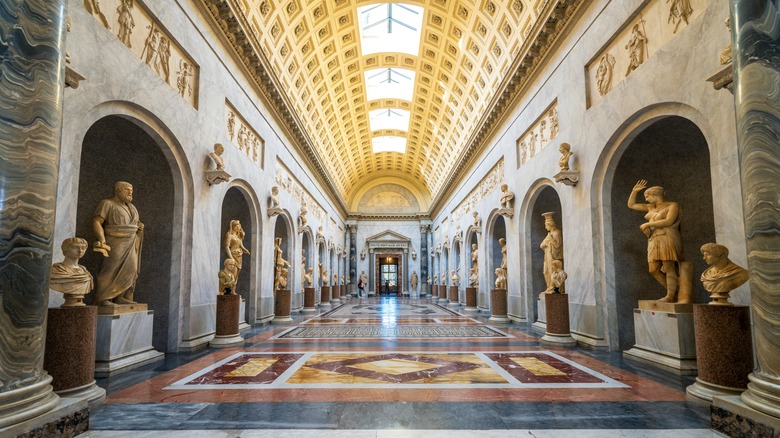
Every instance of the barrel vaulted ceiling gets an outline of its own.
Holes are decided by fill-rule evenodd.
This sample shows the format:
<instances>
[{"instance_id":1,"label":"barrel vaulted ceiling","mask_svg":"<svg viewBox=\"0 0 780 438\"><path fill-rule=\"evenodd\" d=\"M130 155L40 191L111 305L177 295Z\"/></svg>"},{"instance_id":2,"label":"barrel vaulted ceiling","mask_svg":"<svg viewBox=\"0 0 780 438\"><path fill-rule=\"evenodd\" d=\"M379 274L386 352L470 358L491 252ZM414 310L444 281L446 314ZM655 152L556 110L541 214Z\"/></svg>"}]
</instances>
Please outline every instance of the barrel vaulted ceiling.
<instances>
[{"instance_id":1,"label":"barrel vaulted ceiling","mask_svg":"<svg viewBox=\"0 0 780 438\"><path fill-rule=\"evenodd\" d=\"M354 203L353 197L375 181L397 178L400 184L422 194L422 206L427 209L440 198L494 126L546 52L585 0L417 0L389 3L372 0L200 0L242 61L255 77L264 94L343 206ZM379 151L384 147L399 151Z\"/></svg>"}]
</instances>

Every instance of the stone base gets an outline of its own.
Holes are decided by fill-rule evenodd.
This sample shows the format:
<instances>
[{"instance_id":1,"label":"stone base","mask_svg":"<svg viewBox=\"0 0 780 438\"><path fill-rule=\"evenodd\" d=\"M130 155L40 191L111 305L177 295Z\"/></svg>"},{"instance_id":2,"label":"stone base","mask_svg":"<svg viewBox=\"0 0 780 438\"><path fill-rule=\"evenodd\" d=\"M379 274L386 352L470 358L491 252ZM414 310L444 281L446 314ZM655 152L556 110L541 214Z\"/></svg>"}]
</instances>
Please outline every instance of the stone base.
<instances>
[{"instance_id":1,"label":"stone base","mask_svg":"<svg viewBox=\"0 0 780 438\"><path fill-rule=\"evenodd\" d=\"M653 300L638 300L638 308L641 310L646 310L673 313L693 313L693 304L689 303L670 303Z\"/></svg>"},{"instance_id":2,"label":"stone base","mask_svg":"<svg viewBox=\"0 0 780 438\"><path fill-rule=\"evenodd\" d=\"M542 343L552 344L556 345L565 346L573 346L577 345L577 341L570 335L557 335L546 333L541 339Z\"/></svg>"},{"instance_id":3,"label":"stone base","mask_svg":"<svg viewBox=\"0 0 780 438\"><path fill-rule=\"evenodd\" d=\"M90 410L94 409L101 405L105 401L106 395L106 389L97 386L95 379L91 381L91 382L83 386L55 392L61 397L83 399L87 400Z\"/></svg>"},{"instance_id":4,"label":"stone base","mask_svg":"<svg viewBox=\"0 0 780 438\"><path fill-rule=\"evenodd\" d=\"M46 344L44 359L44 368L52 377L52 386L54 391L58 393L94 385L94 378L97 320L97 306L82 306L78 307L51 308L47 311ZM103 390L103 398L105 398L105 390Z\"/></svg>"},{"instance_id":5,"label":"stone base","mask_svg":"<svg viewBox=\"0 0 780 438\"><path fill-rule=\"evenodd\" d=\"M696 361L696 349L693 326L693 313L676 313L654 310L634 309L635 346L624 354L642 359L655 364L671 368L686 374L693 373L697 370ZM669 304L673 306L685 306L676 304ZM647 301L640 301L640 307L643 303ZM653 300L648 303L657 303ZM670 303L658 303L665 305Z\"/></svg>"},{"instance_id":6,"label":"stone base","mask_svg":"<svg viewBox=\"0 0 780 438\"><path fill-rule=\"evenodd\" d=\"M537 321L546 325L546 293L542 292L537 300Z\"/></svg>"},{"instance_id":7,"label":"stone base","mask_svg":"<svg viewBox=\"0 0 780 438\"><path fill-rule=\"evenodd\" d=\"M288 324L292 322L291 314L290 310L291 306L291 291L288 289L275 290L275 308L274 312L275 316L271 322L274 324Z\"/></svg>"},{"instance_id":8,"label":"stone base","mask_svg":"<svg viewBox=\"0 0 780 438\"><path fill-rule=\"evenodd\" d=\"M60 398L53 408L30 419L4 428L0 428L0 437L43 437L66 436L77 436L88 431L89 425L89 408L86 400L78 398Z\"/></svg>"},{"instance_id":9,"label":"stone base","mask_svg":"<svg viewBox=\"0 0 780 438\"><path fill-rule=\"evenodd\" d=\"M745 390L749 382L748 376L753 370L753 355L750 325L750 308L746 306L722 306L702 304L695 304L693 312L694 318L698 374L696 388L689 387L688 394L692 390L698 398L714 392L714 395L736 395ZM725 388L721 393L712 388ZM709 386L706 390L701 386ZM711 394L707 400L711 402Z\"/></svg>"},{"instance_id":10,"label":"stone base","mask_svg":"<svg viewBox=\"0 0 780 438\"><path fill-rule=\"evenodd\" d=\"M304 287L304 306L302 312L306 314L316 313L317 311L315 304L315 296L316 292L314 287Z\"/></svg>"},{"instance_id":11,"label":"stone base","mask_svg":"<svg viewBox=\"0 0 780 438\"><path fill-rule=\"evenodd\" d=\"M708 405L712 403L713 397L720 396L739 396L746 388L735 388L717 385L704 381L697 377L695 383L686 387L686 398L693 401L703 402Z\"/></svg>"},{"instance_id":12,"label":"stone base","mask_svg":"<svg viewBox=\"0 0 780 438\"><path fill-rule=\"evenodd\" d=\"M712 429L732 437L776 437L780 435L780 418L760 412L745 404L739 396L717 396L713 398L711 407Z\"/></svg>"},{"instance_id":13,"label":"stone base","mask_svg":"<svg viewBox=\"0 0 780 438\"><path fill-rule=\"evenodd\" d=\"M449 291L449 300L451 303L453 302L457 303L458 301L459 287L457 286L450 286Z\"/></svg>"},{"instance_id":14,"label":"stone base","mask_svg":"<svg viewBox=\"0 0 780 438\"><path fill-rule=\"evenodd\" d=\"M95 377L105 377L129 370L146 364L164 359L164 354L155 350L152 345L153 311L147 311L116 315L98 315L97 324Z\"/></svg>"},{"instance_id":15,"label":"stone base","mask_svg":"<svg viewBox=\"0 0 780 438\"><path fill-rule=\"evenodd\" d=\"M466 304L465 311L470 312L478 312L477 303L477 287L466 287L465 290L465 296Z\"/></svg>"},{"instance_id":16,"label":"stone base","mask_svg":"<svg viewBox=\"0 0 780 438\"><path fill-rule=\"evenodd\" d=\"M546 310L546 334L552 336L568 338L574 341L570 334L570 325L568 299L568 294L547 294L545 298Z\"/></svg>"},{"instance_id":17,"label":"stone base","mask_svg":"<svg viewBox=\"0 0 780 438\"><path fill-rule=\"evenodd\" d=\"M506 289L491 289L491 316L488 321L499 322L511 322L507 315L507 295L508 293Z\"/></svg>"},{"instance_id":18,"label":"stone base","mask_svg":"<svg viewBox=\"0 0 780 438\"><path fill-rule=\"evenodd\" d=\"M144 312L148 311L148 304L137 303L135 304L118 304L114 306L98 306L98 315L119 315L138 312Z\"/></svg>"},{"instance_id":19,"label":"stone base","mask_svg":"<svg viewBox=\"0 0 780 438\"><path fill-rule=\"evenodd\" d=\"M213 339L209 343L209 347L214 348L222 348L238 346L243 345L244 339L241 335L237 334L231 335L215 335Z\"/></svg>"},{"instance_id":20,"label":"stone base","mask_svg":"<svg viewBox=\"0 0 780 438\"><path fill-rule=\"evenodd\" d=\"M240 304L241 300L239 295L217 295L216 312L216 336L231 336L238 335L239 331L239 320Z\"/></svg>"}]
</instances>

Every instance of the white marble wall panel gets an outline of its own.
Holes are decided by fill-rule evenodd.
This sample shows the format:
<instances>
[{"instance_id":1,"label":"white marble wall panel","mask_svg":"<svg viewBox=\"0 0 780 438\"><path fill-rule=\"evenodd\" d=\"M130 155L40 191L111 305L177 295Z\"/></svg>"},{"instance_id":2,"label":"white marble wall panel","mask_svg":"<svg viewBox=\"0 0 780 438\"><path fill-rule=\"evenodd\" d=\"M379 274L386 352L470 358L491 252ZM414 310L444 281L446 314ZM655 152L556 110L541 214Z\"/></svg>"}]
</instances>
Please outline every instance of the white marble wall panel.
<instances>
[{"instance_id":1,"label":"white marble wall panel","mask_svg":"<svg viewBox=\"0 0 780 438\"><path fill-rule=\"evenodd\" d=\"M97 323L96 348L96 361L111 361L152 349L152 335L153 311L139 312L118 315L99 315Z\"/></svg>"},{"instance_id":2,"label":"white marble wall panel","mask_svg":"<svg viewBox=\"0 0 780 438\"><path fill-rule=\"evenodd\" d=\"M636 309L634 313L634 318L636 337L636 347L682 359L691 359L696 357L693 317L693 313L671 313Z\"/></svg>"}]
</instances>

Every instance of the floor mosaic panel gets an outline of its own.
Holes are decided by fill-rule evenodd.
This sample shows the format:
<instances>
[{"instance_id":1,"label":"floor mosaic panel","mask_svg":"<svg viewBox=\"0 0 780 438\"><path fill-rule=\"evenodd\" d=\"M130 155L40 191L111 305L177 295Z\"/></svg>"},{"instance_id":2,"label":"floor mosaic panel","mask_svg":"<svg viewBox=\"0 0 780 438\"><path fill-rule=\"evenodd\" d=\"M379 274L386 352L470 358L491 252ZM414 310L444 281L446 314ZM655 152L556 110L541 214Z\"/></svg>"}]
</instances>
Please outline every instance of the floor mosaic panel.
<instances>
[{"instance_id":1,"label":"floor mosaic panel","mask_svg":"<svg viewBox=\"0 0 780 438\"><path fill-rule=\"evenodd\" d=\"M419 317L448 316L459 315L458 313L436 305L424 303L382 302L381 302L378 303L347 304L340 306L335 309L323 314L322 317L329 318L372 318L381 317L381 319L391 319L401 317L417 316Z\"/></svg>"},{"instance_id":2,"label":"floor mosaic panel","mask_svg":"<svg viewBox=\"0 0 780 438\"><path fill-rule=\"evenodd\" d=\"M511 338L512 336L488 326L450 326L442 325L420 326L388 326L366 325L343 325L339 326L316 326L294 327L272 338L315 339L371 338L420 338L424 339L433 338Z\"/></svg>"},{"instance_id":3,"label":"floor mosaic panel","mask_svg":"<svg viewBox=\"0 0 780 438\"><path fill-rule=\"evenodd\" d=\"M421 353L399 352L357 353L276 353L240 352L163 388L167 390L218 389L341 388L578 388L628 388L628 386L551 351L511 352L456 352Z\"/></svg>"}]
</instances>

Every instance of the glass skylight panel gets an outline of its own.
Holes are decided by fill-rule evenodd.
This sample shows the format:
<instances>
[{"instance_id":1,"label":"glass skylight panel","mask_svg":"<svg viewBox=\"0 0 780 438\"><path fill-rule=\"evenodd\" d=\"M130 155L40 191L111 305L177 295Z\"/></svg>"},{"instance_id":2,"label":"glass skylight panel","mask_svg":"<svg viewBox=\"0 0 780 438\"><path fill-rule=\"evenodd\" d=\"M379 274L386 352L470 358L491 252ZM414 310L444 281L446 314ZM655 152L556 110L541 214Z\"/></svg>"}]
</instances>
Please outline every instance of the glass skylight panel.
<instances>
[{"instance_id":1,"label":"glass skylight panel","mask_svg":"<svg viewBox=\"0 0 780 438\"><path fill-rule=\"evenodd\" d=\"M374 69L364 72L364 78L367 90L367 97L368 101L385 98L394 98L411 101L413 95L414 87L415 71L406 69L392 68L381 68L379 69Z\"/></svg>"},{"instance_id":2,"label":"glass skylight panel","mask_svg":"<svg viewBox=\"0 0 780 438\"><path fill-rule=\"evenodd\" d=\"M418 56L423 15L423 8L406 4L390 3L384 3L370 5L358 8L358 14L360 22L361 54L366 55L382 52L400 52L414 56Z\"/></svg>"},{"instance_id":3,"label":"glass skylight panel","mask_svg":"<svg viewBox=\"0 0 780 438\"><path fill-rule=\"evenodd\" d=\"M381 136L372 138L372 149L373 153L388 152L392 152L405 153L407 140L403 137L393 136Z\"/></svg>"},{"instance_id":4,"label":"glass skylight panel","mask_svg":"<svg viewBox=\"0 0 780 438\"><path fill-rule=\"evenodd\" d=\"M408 131L410 116L410 112L406 110L402 110L393 108L383 108L385 109L374 110L369 112L370 127L371 131L374 131L386 129L391 129L404 131Z\"/></svg>"}]
</instances>

